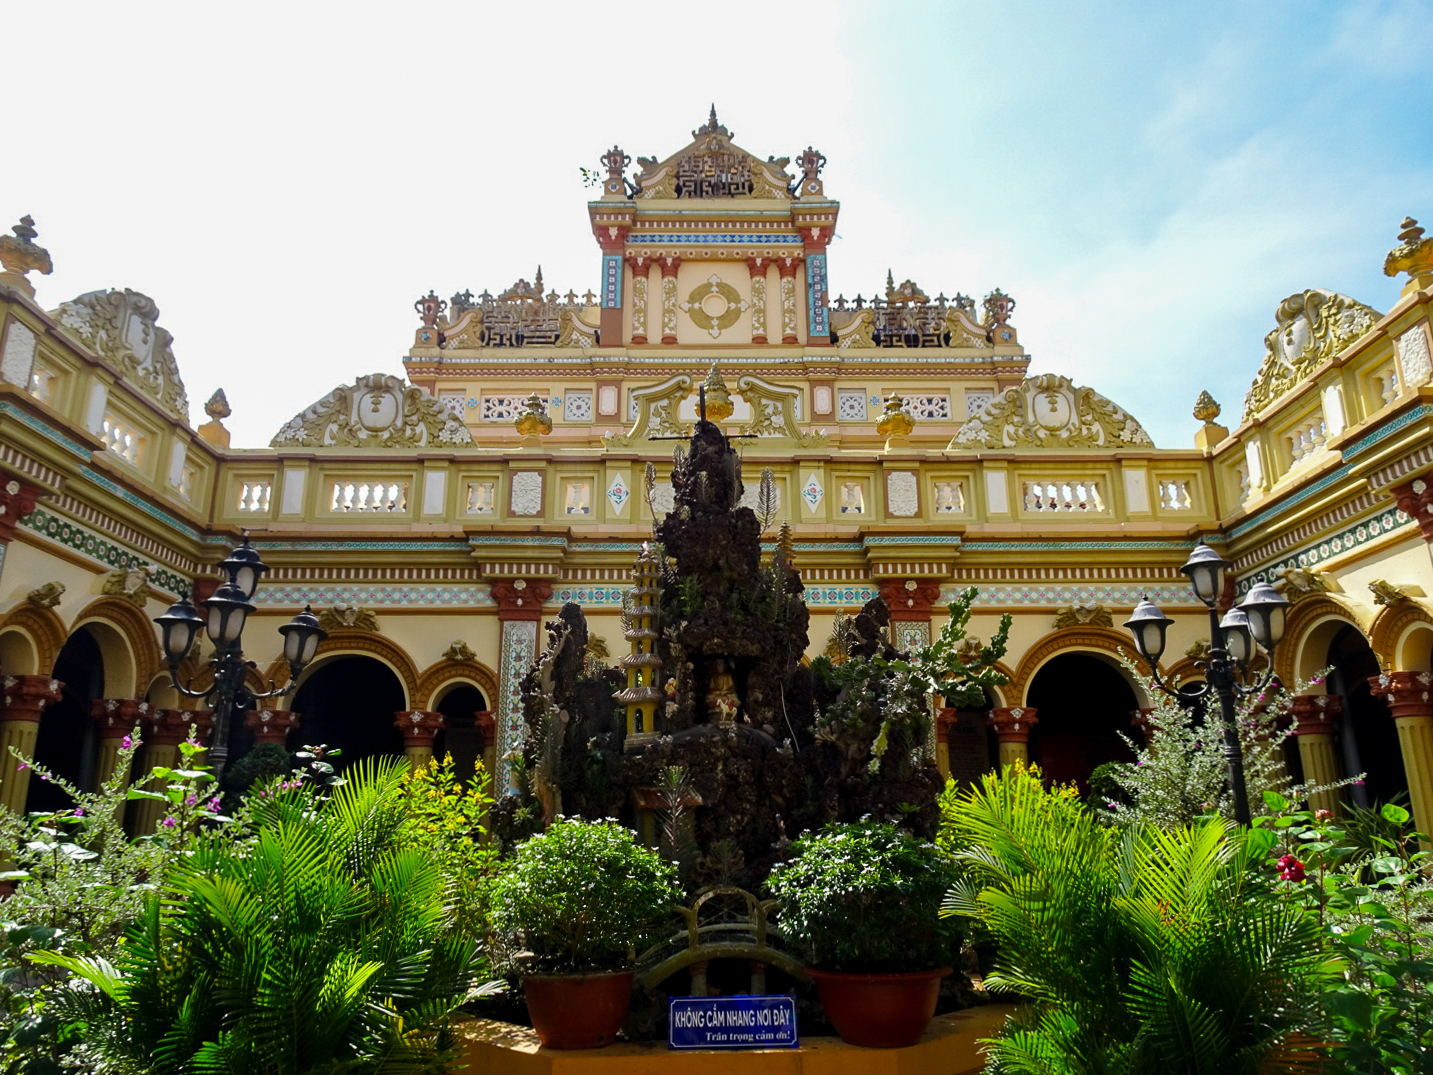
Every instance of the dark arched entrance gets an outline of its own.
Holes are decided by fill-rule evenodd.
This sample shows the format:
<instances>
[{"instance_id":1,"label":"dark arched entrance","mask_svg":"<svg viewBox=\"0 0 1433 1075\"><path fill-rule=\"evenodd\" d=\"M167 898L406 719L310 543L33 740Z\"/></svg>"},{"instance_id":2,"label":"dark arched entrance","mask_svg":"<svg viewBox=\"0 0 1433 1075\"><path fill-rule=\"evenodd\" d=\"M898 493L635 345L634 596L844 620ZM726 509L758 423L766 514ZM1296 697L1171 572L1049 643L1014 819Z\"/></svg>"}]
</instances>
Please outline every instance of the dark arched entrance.
<instances>
[{"instance_id":1,"label":"dark arched entrance","mask_svg":"<svg viewBox=\"0 0 1433 1075\"><path fill-rule=\"evenodd\" d=\"M91 702L104 696L104 663L100 646L89 629L81 627L70 636L58 656L51 676L62 683L61 698L47 706L39 723L35 754L36 763L84 790L92 790L95 773L97 732L89 714ZM72 806L69 796L52 784L31 778L26 801L26 811L53 811Z\"/></svg>"},{"instance_id":2,"label":"dark arched entrance","mask_svg":"<svg viewBox=\"0 0 1433 1075\"><path fill-rule=\"evenodd\" d=\"M1368 679L1380 673L1377 660L1366 638L1353 626L1344 626L1330 641L1327 658L1329 668L1328 692L1342 697L1344 712L1339 722L1340 742L1345 772L1349 774L1365 773L1364 784L1353 786L1350 791L1353 802L1364 807L1387 801L1408 788L1396 726L1386 703L1371 694Z\"/></svg>"},{"instance_id":3,"label":"dark arched entrance","mask_svg":"<svg viewBox=\"0 0 1433 1075\"><path fill-rule=\"evenodd\" d=\"M982 775L999 766L998 739L994 730L988 724L989 711L1000 703L986 690L984 701L978 708L958 709L953 712L954 719L947 729L947 750L951 777L961 789L977 786Z\"/></svg>"},{"instance_id":4,"label":"dark arched entrance","mask_svg":"<svg viewBox=\"0 0 1433 1075\"><path fill-rule=\"evenodd\" d=\"M401 682L390 668L374 658L362 656L343 656L319 667L307 676L294 697L292 709L299 714L300 728L290 735L289 746L316 745L341 749L340 764L345 766L365 757L403 754L402 734L394 725L395 714L405 709L405 697Z\"/></svg>"},{"instance_id":5,"label":"dark arched entrance","mask_svg":"<svg viewBox=\"0 0 1433 1075\"><path fill-rule=\"evenodd\" d=\"M456 687L444 695L438 704L436 710L444 715L444 728L437 733L434 742L434 758L442 758L445 753L451 757L455 776L466 786L472 780L477 765L482 760L485 744L482 731L476 722L475 714L488 708L481 692L475 687L465 684Z\"/></svg>"},{"instance_id":6,"label":"dark arched entrance","mask_svg":"<svg viewBox=\"0 0 1433 1075\"><path fill-rule=\"evenodd\" d=\"M1037 710L1037 724L1031 734L1029 752L1031 761L1039 764L1048 782L1077 783L1083 791L1088 791L1088 778L1096 766L1111 761L1132 762L1135 755L1121 734L1131 734L1131 712L1140 707L1133 689L1117 668L1088 653L1064 653L1051 658L1035 675L1028 690L1026 705Z\"/></svg>"}]
</instances>

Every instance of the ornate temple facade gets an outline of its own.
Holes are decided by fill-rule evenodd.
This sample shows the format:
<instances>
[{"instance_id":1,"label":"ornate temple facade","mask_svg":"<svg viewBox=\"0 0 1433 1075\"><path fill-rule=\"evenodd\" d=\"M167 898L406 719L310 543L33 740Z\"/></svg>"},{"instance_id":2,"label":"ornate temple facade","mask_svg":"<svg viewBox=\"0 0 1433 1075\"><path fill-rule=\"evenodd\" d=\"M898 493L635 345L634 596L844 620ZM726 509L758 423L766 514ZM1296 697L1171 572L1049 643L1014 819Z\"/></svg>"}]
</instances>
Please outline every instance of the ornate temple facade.
<instances>
[{"instance_id":1,"label":"ornate temple facade","mask_svg":"<svg viewBox=\"0 0 1433 1075\"><path fill-rule=\"evenodd\" d=\"M1055 778L1084 780L1097 763L1125 756L1147 698L1122 621L1146 594L1174 620L1162 671L1197 680L1208 619L1178 569L1201 537L1236 564L1238 591L1269 579L1294 602L1275 666L1287 682L1333 669L1297 706L1297 764L1311 777L1367 771L1355 802L1410 792L1420 827L1433 830L1433 380L1428 313L1433 294L1433 242L1408 220L1385 269L1407 281L1388 313L1316 287L1279 301L1239 421L1225 425L1207 392L1195 406L1190 448L1157 448L1134 417L1071 374L1030 376L1012 299L998 289L976 298L871 271L872 295L831 295L828 251L841 208L825 191L821 153L762 158L741 147L714 114L665 160L607 152L589 205L595 279L561 293L542 279L418 299L405 375L361 375L298 411L263 450L230 447L222 391L207 402L208 423L193 430L175 350L153 299L129 290L91 292L59 303L35 297L50 262L28 221L0 241L0 746L19 745L84 785L105 778L117 740L138 724L159 761L197 719L170 683L152 620L183 592L212 593L216 564L246 530L268 566L244 640L259 673L280 675L278 625L310 604L330 633L284 708L250 713L233 731L236 756L256 742L337 743L349 754L448 751L463 766L482 756L496 771L521 735L520 681L540 646L541 625L567 601L582 606L592 633L587 659L628 670L627 728L650 735L655 678L640 643L654 626L632 615L633 567L673 502L672 457L704 406L741 451L746 497L803 581L811 657L825 651L838 617L884 597L898 649L931 639L956 591L979 588L972 632L988 639L1004 612L1014 616L1003 686L974 711L939 710L938 762L966 780L1006 757L1031 756ZM6 752L0 756L0 799L15 809L48 801ZM180 675L203 678L207 653L191 655Z\"/></svg>"}]
</instances>

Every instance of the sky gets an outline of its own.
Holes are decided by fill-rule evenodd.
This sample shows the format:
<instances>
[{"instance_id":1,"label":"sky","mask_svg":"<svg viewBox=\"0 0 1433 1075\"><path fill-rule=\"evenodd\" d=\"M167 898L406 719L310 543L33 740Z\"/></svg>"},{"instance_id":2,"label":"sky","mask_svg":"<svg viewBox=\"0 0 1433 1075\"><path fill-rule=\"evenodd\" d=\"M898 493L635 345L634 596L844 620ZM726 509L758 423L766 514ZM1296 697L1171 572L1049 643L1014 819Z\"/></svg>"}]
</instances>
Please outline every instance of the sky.
<instances>
[{"instance_id":1,"label":"sky","mask_svg":"<svg viewBox=\"0 0 1433 1075\"><path fill-rule=\"evenodd\" d=\"M1334 289L1386 312L1400 288L1380 270L1404 216L1433 217L1433 0L1322 2L845 3L618 7L550 1L539 5L318 3L0 3L8 104L0 187L0 227L32 213L56 272L31 278L46 309L89 290L128 287L152 296L170 333L196 422L215 388L226 390L234 447L262 448L285 421L336 386L372 372L402 373L420 294L497 291L540 266L557 291L598 289L599 261L579 172L615 143L632 155L664 157L684 146L713 103L738 144L762 158L822 150L826 192L843 206L829 260L832 294L880 291L888 269L933 294L1008 292L1033 373L1058 372L1099 391L1135 414L1161 448L1191 445L1194 398L1208 388L1235 427L1279 301L1310 286Z\"/></svg>"}]
</instances>

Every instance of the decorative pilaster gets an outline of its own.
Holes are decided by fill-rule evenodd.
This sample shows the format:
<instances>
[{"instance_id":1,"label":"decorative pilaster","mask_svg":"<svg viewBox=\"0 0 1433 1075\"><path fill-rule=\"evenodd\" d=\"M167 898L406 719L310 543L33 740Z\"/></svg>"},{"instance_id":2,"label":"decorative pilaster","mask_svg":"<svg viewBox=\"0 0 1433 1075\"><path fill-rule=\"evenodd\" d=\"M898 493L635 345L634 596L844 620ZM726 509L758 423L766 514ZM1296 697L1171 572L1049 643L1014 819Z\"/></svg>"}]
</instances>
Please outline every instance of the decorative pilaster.
<instances>
[{"instance_id":1,"label":"decorative pilaster","mask_svg":"<svg viewBox=\"0 0 1433 1075\"><path fill-rule=\"evenodd\" d=\"M503 772L493 771L493 788L495 796L514 788L510 766L505 761L509 754L520 748L524 732L521 705L521 683L536 655L539 622L544 602L551 596L552 584L544 580L502 579L491 583L491 595L497 604L502 631L499 677L499 701L496 755Z\"/></svg>"},{"instance_id":2,"label":"decorative pilaster","mask_svg":"<svg viewBox=\"0 0 1433 1075\"><path fill-rule=\"evenodd\" d=\"M1425 542L1433 544L1433 486L1428 479L1431 475L1414 479L1407 483L1391 487L1388 491L1395 499L1398 507L1417 522Z\"/></svg>"},{"instance_id":3,"label":"decorative pilaster","mask_svg":"<svg viewBox=\"0 0 1433 1075\"><path fill-rule=\"evenodd\" d=\"M24 517L34 510L40 490L34 486L14 478L4 478L0 475L0 576L3 576L5 554L16 528Z\"/></svg>"},{"instance_id":4,"label":"decorative pilaster","mask_svg":"<svg viewBox=\"0 0 1433 1075\"><path fill-rule=\"evenodd\" d=\"M795 274L799 259L791 257L775 258L780 277L782 340L783 344L795 344L799 342L797 320Z\"/></svg>"},{"instance_id":5,"label":"decorative pilaster","mask_svg":"<svg viewBox=\"0 0 1433 1075\"><path fill-rule=\"evenodd\" d=\"M632 329L630 342L635 345L648 343L648 295L649 271L652 263L650 258L640 257L628 257L627 262L632 272Z\"/></svg>"},{"instance_id":6,"label":"decorative pilaster","mask_svg":"<svg viewBox=\"0 0 1433 1075\"><path fill-rule=\"evenodd\" d=\"M808 341L813 344L826 342L831 334L828 311L827 247L831 232L829 228L815 227L802 230L806 256L808 331Z\"/></svg>"},{"instance_id":7,"label":"decorative pilaster","mask_svg":"<svg viewBox=\"0 0 1433 1075\"><path fill-rule=\"evenodd\" d=\"M623 251L628 228L624 226L605 226L598 233L599 242L603 253L601 299L599 319L599 345L603 347L619 347L623 345L622 332L622 285L624 260Z\"/></svg>"},{"instance_id":8,"label":"decorative pilaster","mask_svg":"<svg viewBox=\"0 0 1433 1075\"><path fill-rule=\"evenodd\" d=\"M496 781L497 761L497 723L495 711L490 710L481 710L474 713L475 725L481 733L483 742L482 753L482 763L490 779ZM493 794L497 795L494 788Z\"/></svg>"},{"instance_id":9,"label":"decorative pilaster","mask_svg":"<svg viewBox=\"0 0 1433 1075\"><path fill-rule=\"evenodd\" d=\"M285 746L289 733L300 726L300 715L290 710L271 709L251 709L244 713L244 724L253 734L255 747L265 744Z\"/></svg>"},{"instance_id":10,"label":"decorative pilaster","mask_svg":"<svg viewBox=\"0 0 1433 1075\"><path fill-rule=\"evenodd\" d=\"M96 787L100 786L109 780L114 773L120 751L126 738L132 734L151 708L148 702L135 699L97 699L91 702L90 717L98 727L99 747L96 774Z\"/></svg>"},{"instance_id":11,"label":"decorative pilaster","mask_svg":"<svg viewBox=\"0 0 1433 1075\"><path fill-rule=\"evenodd\" d=\"M405 756L414 770L425 766L433 759L433 745L436 733L444 727L443 714L433 711L401 711L395 713L394 724L403 734Z\"/></svg>"},{"instance_id":12,"label":"decorative pilaster","mask_svg":"<svg viewBox=\"0 0 1433 1075\"><path fill-rule=\"evenodd\" d=\"M19 761L12 753L12 748L33 759L39 723L46 706L60 699L63 683L48 676L4 676L0 681L0 740L0 804L18 813L24 813L30 776L29 768L21 769Z\"/></svg>"},{"instance_id":13,"label":"decorative pilaster","mask_svg":"<svg viewBox=\"0 0 1433 1075\"><path fill-rule=\"evenodd\" d=\"M751 331L753 344L764 344L768 343L766 303L767 272L771 259L760 257L751 257L746 260L750 275L751 297Z\"/></svg>"},{"instance_id":14,"label":"decorative pilaster","mask_svg":"<svg viewBox=\"0 0 1433 1075\"><path fill-rule=\"evenodd\" d=\"M141 718L142 733L144 737L143 770L147 771L156 767L178 768L180 760L179 744L192 736L200 743L207 743L212 729L212 714L207 710L152 709ZM165 812L165 804L156 800L142 799L138 801L135 818L136 834L146 835L154 832ZM161 790L156 784L143 789L151 791Z\"/></svg>"},{"instance_id":15,"label":"decorative pilaster","mask_svg":"<svg viewBox=\"0 0 1433 1075\"><path fill-rule=\"evenodd\" d=\"M1291 715L1294 721L1293 733L1297 739L1304 781L1311 784L1330 784L1341 778L1335 747L1336 719L1342 712L1342 698L1336 695L1299 695L1291 699ZM1309 795L1309 808L1316 810L1325 810L1338 814L1342 803L1336 790Z\"/></svg>"},{"instance_id":16,"label":"decorative pilaster","mask_svg":"<svg viewBox=\"0 0 1433 1075\"><path fill-rule=\"evenodd\" d=\"M662 304L661 343L666 344L677 344L677 274L681 259L674 256L658 258L661 271Z\"/></svg>"},{"instance_id":17,"label":"decorative pilaster","mask_svg":"<svg viewBox=\"0 0 1433 1075\"><path fill-rule=\"evenodd\" d=\"M1417 831L1427 834L1433 833L1433 672L1395 671L1368 678L1372 694L1384 700L1389 706L1398 731L1400 748L1409 790L1414 824Z\"/></svg>"},{"instance_id":18,"label":"decorative pilaster","mask_svg":"<svg viewBox=\"0 0 1433 1075\"><path fill-rule=\"evenodd\" d=\"M1022 707L996 707L989 712L988 724L996 730L999 743L999 759L1002 767L1018 762L1028 763L1028 742L1031 729L1038 723L1037 709Z\"/></svg>"}]
</instances>

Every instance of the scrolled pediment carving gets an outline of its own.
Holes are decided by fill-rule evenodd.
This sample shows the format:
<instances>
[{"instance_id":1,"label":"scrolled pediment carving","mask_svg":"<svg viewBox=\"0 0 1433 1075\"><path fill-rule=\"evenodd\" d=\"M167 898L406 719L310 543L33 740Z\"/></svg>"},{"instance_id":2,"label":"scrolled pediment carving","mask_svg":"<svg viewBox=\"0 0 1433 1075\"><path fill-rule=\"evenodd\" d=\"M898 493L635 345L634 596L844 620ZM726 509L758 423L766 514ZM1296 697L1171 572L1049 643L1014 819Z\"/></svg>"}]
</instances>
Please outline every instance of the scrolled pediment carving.
<instances>
[{"instance_id":1,"label":"scrolled pediment carving","mask_svg":"<svg viewBox=\"0 0 1433 1075\"><path fill-rule=\"evenodd\" d=\"M127 380L159 403L168 412L186 422L189 418L187 396L172 349L173 336L157 324L159 312L154 299L127 288L122 290L103 290L86 293L62 304L50 314L64 329L96 354L112 362L124 372Z\"/></svg>"},{"instance_id":2,"label":"scrolled pediment carving","mask_svg":"<svg viewBox=\"0 0 1433 1075\"><path fill-rule=\"evenodd\" d=\"M1089 387L1077 386L1068 378L1050 373L1026 379L1022 384L999 395L971 416L952 440L950 448L1072 448L1153 447L1153 442L1145 430L1128 412Z\"/></svg>"},{"instance_id":3,"label":"scrolled pediment carving","mask_svg":"<svg viewBox=\"0 0 1433 1075\"><path fill-rule=\"evenodd\" d=\"M354 385L339 386L286 423L270 442L270 447L354 447L358 448L417 447L434 445L461 446L473 444L469 430L430 394L394 375L372 374L358 378Z\"/></svg>"},{"instance_id":4,"label":"scrolled pediment carving","mask_svg":"<svg viewBox=\"0 0 1433 1075\"><path fill-rule=\"evenodd\" d=\"M1265 337L1266 355L1246 397L1243 417L1246 421L1286 394L1314 370L1369 330L1383 315L1377 311L1344 295L1321 289L1309 289L1285 298L1275 310L1276 327Z\"/></svg>"}]
</instances>

